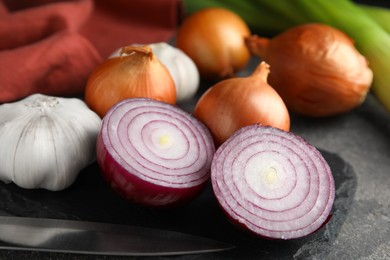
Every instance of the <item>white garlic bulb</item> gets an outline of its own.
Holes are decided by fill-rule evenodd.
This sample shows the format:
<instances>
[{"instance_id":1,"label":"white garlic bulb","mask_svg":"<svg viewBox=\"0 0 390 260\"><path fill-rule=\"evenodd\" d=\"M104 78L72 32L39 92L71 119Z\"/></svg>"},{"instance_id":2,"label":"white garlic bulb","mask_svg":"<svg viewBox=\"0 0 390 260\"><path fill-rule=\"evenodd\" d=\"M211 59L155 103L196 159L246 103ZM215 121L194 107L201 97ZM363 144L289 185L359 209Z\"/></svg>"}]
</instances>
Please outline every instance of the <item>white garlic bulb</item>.
<instances>
[{"instance_id":1,"label":"white garlic bulb","mask_svg":"<svg viewBox=\"0 0 390 260\"><path fill-rule=\"evenodd\" d=\"M96 139L101 126L101 119L96 113L89 109L82 100L75 98L63 98L48 96L40 94L34 94L24 99L13 103L4 104L0 106L0 161L0 179L5 183L13 182L20 187L29 189L42 188L54 191L65 189L73 183L81 170L94 161L95 157L95 151Z\"/></svg>"},{"instance_id":2,"label":"white garlic bulb","mask_svg":"<svg viewBox=\"0 0 390 260\"><path fill-rule=\"evenodd\" d=\"M172 77L174 81L176 88L176 102L182 102L188 100L194 97L199 88L200 78L199 72L195 64L192 59L179 49L174 47L169 44L164 42L149 44L147 45L151 47L154 54L162 64L166 66ZM120 52L121 48L120 48L110 55L109 58L120 56ZM133 45L139 45L138 43Z\"/></svg>"}]
</instances>

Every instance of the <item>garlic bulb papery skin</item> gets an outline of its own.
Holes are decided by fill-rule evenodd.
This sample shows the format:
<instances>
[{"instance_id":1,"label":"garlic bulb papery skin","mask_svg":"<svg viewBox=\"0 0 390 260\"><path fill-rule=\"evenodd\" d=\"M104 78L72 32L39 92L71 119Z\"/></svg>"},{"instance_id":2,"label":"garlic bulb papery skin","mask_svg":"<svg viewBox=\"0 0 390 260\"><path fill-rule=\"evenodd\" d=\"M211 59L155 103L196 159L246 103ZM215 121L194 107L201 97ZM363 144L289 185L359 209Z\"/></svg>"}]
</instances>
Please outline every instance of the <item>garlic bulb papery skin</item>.
<instances>
[{"instance_id":1,"label":"garlic bulb papery skin","mask_svg":"<svg viewBox=\"0 0 390 260\"><path fill-rule=\"evenodd\" d=\"M0 179L6 183L13 182L20 187L28 189L42 188L53 191L61 190L70 186L76 179L80 171L95 160L96 152L95 148L97 136L101 126L101 119L96 113L89 109L82 100L75 98L64 98L48 96L40 94L34 94L24 99L13 103L7 103L0 106L0 153L1 157L0 168Z\"/></svg>"},{"instance_id":2,"label":"garlic bulb papery skin","mask_svg":"<svg viewBox=\"0 0 390 260\"><path fill-rule=\"evenodd\" d=\"M162 64L166 66L172 77L174 81L176 88L176 102L182 102L188 100L194 97L199 88L200 81L200 77L199 72L194 62L189 56L179 49L169 44L164 42L159 43L147 44L152 50L154 54L159 60ZM120 48L111 54L109 58L120 56ZM139 44L133 44L136 45L141 45Z\"/></svg>"}]
</instances>

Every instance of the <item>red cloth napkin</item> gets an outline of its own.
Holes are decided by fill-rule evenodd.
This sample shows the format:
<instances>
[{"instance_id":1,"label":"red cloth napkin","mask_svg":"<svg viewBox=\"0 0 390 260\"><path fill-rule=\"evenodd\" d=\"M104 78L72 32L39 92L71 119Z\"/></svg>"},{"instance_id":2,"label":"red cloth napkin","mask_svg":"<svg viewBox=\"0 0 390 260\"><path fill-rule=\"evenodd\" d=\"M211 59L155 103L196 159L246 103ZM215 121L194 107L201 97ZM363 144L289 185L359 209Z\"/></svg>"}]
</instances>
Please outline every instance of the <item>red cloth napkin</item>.
<instances>
[{"instance_id":1,"label":"red cloth napkin","mask_svg":"<svg viewBox=\"0 0 390 260\"><path fill-rule=\"evenodd\" d=\"M164 41L171 39L180 21L182 8L179 0L86 0L0 0L0 103L15 101L34 93L63 96L82 95L89 75L94 68L117 48L133 43L150 43Z\"/></svg>"}]
</instances>

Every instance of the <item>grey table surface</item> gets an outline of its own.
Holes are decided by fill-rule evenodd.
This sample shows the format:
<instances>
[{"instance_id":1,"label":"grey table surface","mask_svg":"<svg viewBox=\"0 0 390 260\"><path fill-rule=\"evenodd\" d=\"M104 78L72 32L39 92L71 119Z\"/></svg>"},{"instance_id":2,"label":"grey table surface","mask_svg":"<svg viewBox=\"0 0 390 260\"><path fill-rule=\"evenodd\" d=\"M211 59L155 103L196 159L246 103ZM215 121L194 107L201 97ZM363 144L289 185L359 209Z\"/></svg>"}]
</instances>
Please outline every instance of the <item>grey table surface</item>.
<instances>
[{"instance_id":1,"label":"grey table surface","mask_svg":"<svg viewBox=\"0 0 390 260\"><path fill-rule=\"evenodd\" d=\"M357 183L356 189L349 213L333 245L327 259L390 259L390 148L390 120L389 115L371 94L362 106L354 111L343 116L321 120L313 120L295 121L292 130L300 135L316 146L336 154L351 165L356 173Z\"/></svg>"}]
</instances>

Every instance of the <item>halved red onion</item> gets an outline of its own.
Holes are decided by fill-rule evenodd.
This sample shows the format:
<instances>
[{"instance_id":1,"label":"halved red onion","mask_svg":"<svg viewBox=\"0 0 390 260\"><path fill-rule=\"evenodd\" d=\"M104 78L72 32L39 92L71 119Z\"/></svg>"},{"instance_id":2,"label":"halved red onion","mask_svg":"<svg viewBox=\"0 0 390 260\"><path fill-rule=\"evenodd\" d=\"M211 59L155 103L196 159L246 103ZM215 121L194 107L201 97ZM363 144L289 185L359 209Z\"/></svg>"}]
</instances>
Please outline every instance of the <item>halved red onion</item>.
<instances>
[{"instance_id":1,"label":"halved red onion","mask_svg":"<svg viewBox=\"0 0 390 260\"><path fill-rule=\"evenodd\" d=\"M214 142L210 133L206 127L192 115L176 106L146 98L132 98L120 102L112 107L103 119L102 128L98 137L97 146L97 161L105 177L115 190L130 200L148 206L175 206L189 200L198 194L209 180L211 163L215 150Z\"/></svg>"},{"instance_id":2,"label":"halved red onion","mask_svg":"<svg viewBox=\"0 0 390 260\"><path fill-rule=\"evenodd\" d=\"M313 146L297 135L274 128L256 124L242 128L218 148L213 159L211 170L211 177L214 193L219 203L225 212L233 222L260 236L275 239L290 239L302 237L312 233L320 228L326 221L331 211L335 195L334 179L329 166L319 151Z\"/></svg>"}]
</instances>

